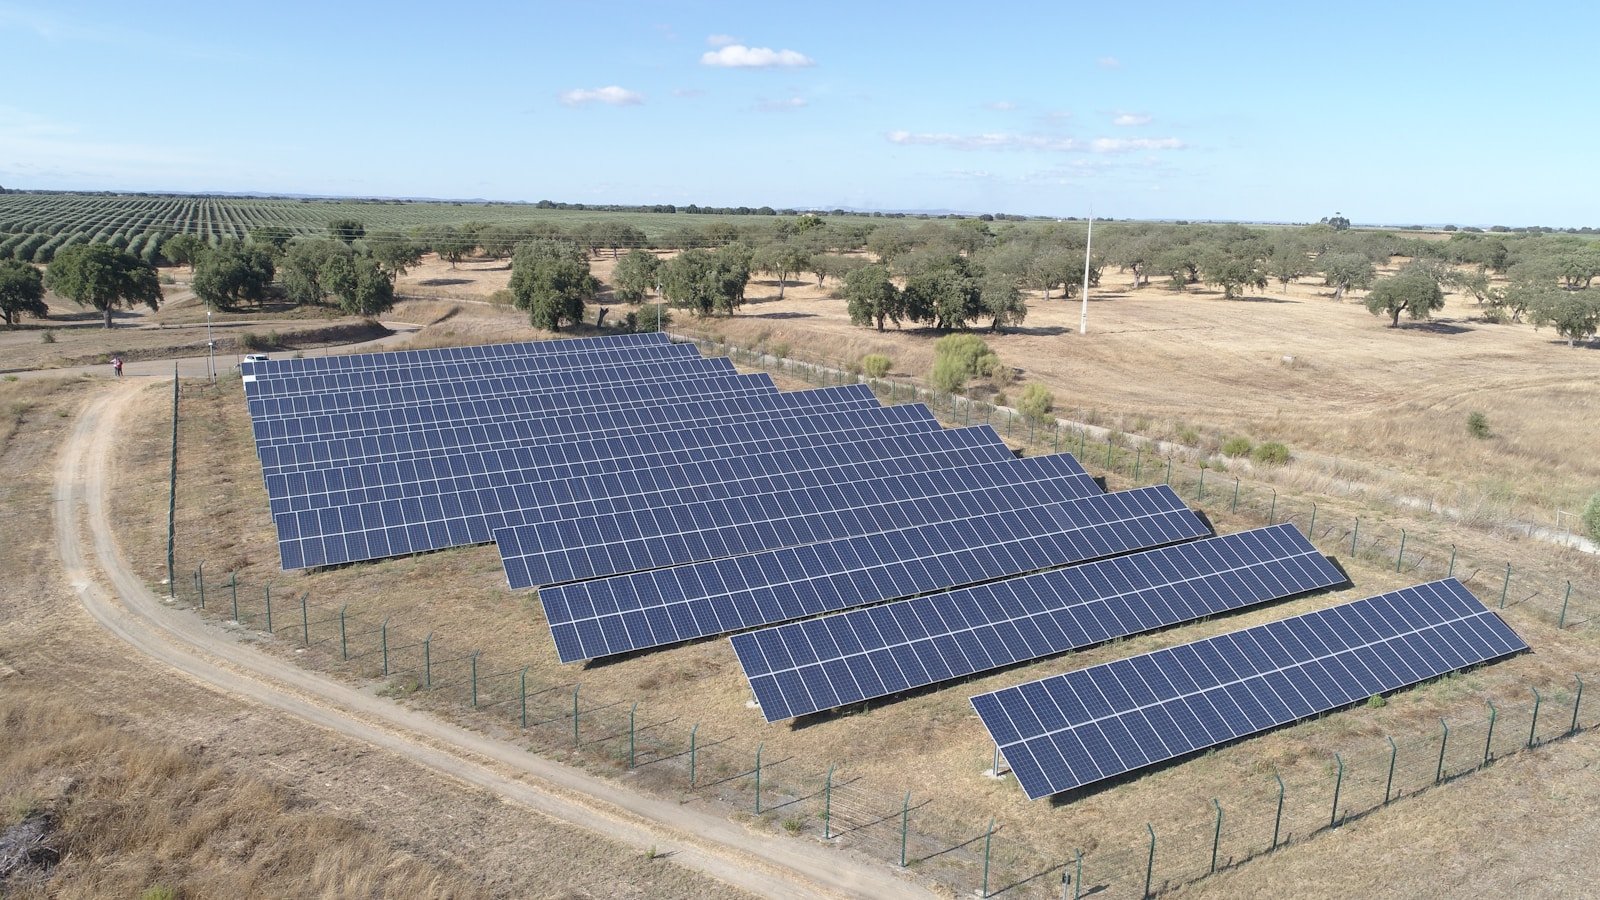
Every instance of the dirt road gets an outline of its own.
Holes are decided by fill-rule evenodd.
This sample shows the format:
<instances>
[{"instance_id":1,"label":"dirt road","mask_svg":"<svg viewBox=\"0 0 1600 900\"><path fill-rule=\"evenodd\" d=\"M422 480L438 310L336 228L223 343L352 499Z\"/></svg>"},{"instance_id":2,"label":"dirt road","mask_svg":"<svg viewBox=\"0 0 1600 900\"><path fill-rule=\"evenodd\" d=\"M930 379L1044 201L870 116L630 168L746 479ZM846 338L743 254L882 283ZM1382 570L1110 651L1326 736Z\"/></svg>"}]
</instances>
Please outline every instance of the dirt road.
<instances>
[{"instance_id":1,"label":"dirt road","mask_svg":"<svg viewBox=\"0 0 1600 900\"><path fill-rule=\"evenodd\" d=\"M672 853L672 860L754 893L772 897L857 896L930 896L885 866L868 863L822 845L759 834L725 818L676 802L637 794L617 784L532 755L512 745L443 722L245 647L189 614L165 606L122 560L107 510L107 475L123 402L137 388L129 382L97 395L86 404L62 453L55 475L56 539L67 577L87 612L107 630L139 652L209 686L404 757L511 802L637 847Z\"/></svg>"}]
</instances>

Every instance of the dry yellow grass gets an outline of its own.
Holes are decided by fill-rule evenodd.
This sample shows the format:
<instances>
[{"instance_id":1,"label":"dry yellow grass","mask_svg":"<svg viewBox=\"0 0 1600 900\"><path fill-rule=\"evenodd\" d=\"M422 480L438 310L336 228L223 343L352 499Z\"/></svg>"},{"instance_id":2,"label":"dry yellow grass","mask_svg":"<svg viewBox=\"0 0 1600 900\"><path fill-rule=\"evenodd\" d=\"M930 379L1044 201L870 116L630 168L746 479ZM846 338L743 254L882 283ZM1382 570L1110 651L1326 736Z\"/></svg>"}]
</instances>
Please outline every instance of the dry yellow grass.
<instances>
[{"instance_id":1,"label":"dry yellow grass","mask_svg":"<svg viewBox=\"0 0 1600 900\"><path fill-rule=\"evenodd\" d=\"M55 869L26 872L5 887L11 897L136 897L151 889L167 889L172 897L420 897L461 898L486 896L470 875L431 864L381 842L350 821L298 809L294 798L257 779L229 771L202 753L131 733L124 723L83 708L83 697L19 675L0 680L0 733L5 734L5 752L0 755L0 827L12 825L31 812L49 810L58 818L50 843L62 856Z\"/></svg>"}]
</instances>

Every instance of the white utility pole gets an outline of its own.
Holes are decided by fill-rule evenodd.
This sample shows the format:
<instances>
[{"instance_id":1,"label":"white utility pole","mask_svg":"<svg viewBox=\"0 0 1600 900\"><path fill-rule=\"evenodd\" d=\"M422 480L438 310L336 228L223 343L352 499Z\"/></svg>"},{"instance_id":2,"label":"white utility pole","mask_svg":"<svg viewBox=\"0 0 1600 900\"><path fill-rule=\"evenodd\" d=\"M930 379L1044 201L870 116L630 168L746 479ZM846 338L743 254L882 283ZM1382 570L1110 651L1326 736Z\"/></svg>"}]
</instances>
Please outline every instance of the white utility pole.
<instances>
[{"instance_id":1,"label":"white utility pole","mask_svg":"<svg viewBox=\"0 0 1600 900\"><path fill-rule=\"evenodd\" d=\"M214 383L216 379L216 373L214 357L214 339L212 338L211 317L211 308L208 302L207 309L207 332L208 354L208 368L211 379Z\"/></svg>"},{"instance_id":2,"label":"white utility pole","mask_svg":"<svg viewBox=\"0 0 1600 900\"><path fill-rule=\"evenodd\" d=\"M1091 205L1089 214L1088 233L1086 244L1084 281L1082 287L1082 305L1080 319L1080 334L1087 335L1087 323L1089 307L1090 259L1092 248L1092 235L1093 213Z\"/></svg>"}]
</instances>

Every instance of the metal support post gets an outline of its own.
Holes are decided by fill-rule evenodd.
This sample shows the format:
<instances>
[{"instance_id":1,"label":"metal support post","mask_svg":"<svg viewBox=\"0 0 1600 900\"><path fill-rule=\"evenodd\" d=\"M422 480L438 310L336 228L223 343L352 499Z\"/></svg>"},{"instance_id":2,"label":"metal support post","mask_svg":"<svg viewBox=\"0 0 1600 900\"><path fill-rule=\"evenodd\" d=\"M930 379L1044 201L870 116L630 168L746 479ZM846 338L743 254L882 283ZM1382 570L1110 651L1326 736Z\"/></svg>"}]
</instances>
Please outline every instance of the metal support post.
<instances>
[{"instance_id":1,"label":"metal support post","mask_svg":"<svg viewBox=\"0 0 1600 900\"><path fill-rule=\"evenodd\" d=\"M1403 563L1403 557L1407 536L1407 532L1405 528L1400 528L1401 535L1397 557L1395 572L1401 572Z\"/></svg>"},{"instance_id":2,"label":"metal support post","mask_svg":"<svg viewBox=\"0 0 1600 900\"><path fill-rule=\"evenodd\" d=\"M906 852L909 816L909 802L911 794L907 792L904 799L902 811L900 853L900 865L903 869L907 864Z\"/></svg>"},{"instance_id":3,"label":"metal support post","mask_svg":"<svg viewBox=\"0 0 1600 900\"><path fill-rule=\"evenodd\" d=\"M1526 747L1530 749L1535 745L1536 740L1538 719L1542 698L1537 688L1532 688L1535 700L1532 712L1528 737Z\"/></svg>"},{"instance_id":4,"label":"metal support post","mask_svg":"<svg viewBox=\"0 0 1600 900\"><path fill-rule=\"evenodd\" d=\"M689 776L691 789L696 785L697 739L698 722L691 728L689 758Z\"/></svg>"},{"instance_id":5,"label":"metal support post","mask_svg":"<svg viewBox=\"0 0 1600 900\"><path fill-rule=\"evenodd\" d=\"M1569 734L1577 733L1578 728L1579 716L1584 684L1581 677L1574 675L1577 685L1577 692L1574 700L1571 724L1569 730Z\"/></svg>"},{"instance_id":6,"label":"metal support post","mask_svg":"<svg viewBox=\"0 0 1600 900\"><path fill-rule=\"evenodd\" d=\"M431 631L425 638L423 642L424 664L424 688L431 688Z\"/></svg>"},{"instance_id":7,"label":"metal support post","mask_svg":"<svg viewBox=\"0 0 1600 900\"><path fill-rule=\"evenodd\" d=\"M831 839L831 794L834 766L830 765L825 781L823 818L825 839Z\"/></svg>"},{"instance_id":8,"label":"metal support post","mask_svg":"<svg viewBox=\"0 0 1600 900\"><path fill-rule=\"evenodd\" d=\"M761 769L762 755L764 748L764 742L759 743L755 756L754 780L755 792L755 811L758 816L761 812Z\"/></svg>"},{"instance_id":9,"label":"metal support post","mask_svg":"<svg viewBox=\"0 0 1600 900\"><path fill-rule=\"evenodd\" d=\"M1278 783L1279 790L1271 849L1275 850L1279 844L1281 829L1281 824L1285 800L1286 788L1280 774L1275 773L1274 777Z\"/></svg>"},{"instance_id":10,"label":"metal support post","mask_svg":"<svg viewBox=\"0 0 1600 900\"><path fill-rule=\"evenodd\" d=\"M573 727L574 747L581 746L580 731L579 692L581 688L581 685L575 685L573 693L572 710Z\"/></svg>"},{"instance_id":11,"label":"metal support post","mask_svg":"<svg viewBox=\"0 0 1600 900\"><path fill-rule=\"evenodd\" d=\"M1223 811L1217 799L1213 797L1213 802L1216 812L1213 843L1211 857L1210 870L1212 874L1216 873L1220 841L1220 836L1223 819Z\"/></svg>"},{"instance_id":12,"label":"metal support post","mask_svg":"<svg viewBox=\"0 0 1600 900\"><path fill-rule=\"evenodd\" d=\"M1330 816L1330 828L1337 826L1338 818L1339 802L1344 772L1344 765L1341 755L1336 752L1335 757L1337 769L1332 808Z\"/></svg>"},{"instance_id":13,"label":"metal support post","mask_svg":"<svg viewBox=\"0 0 1600 900\"><path fill-rule=\"evenodd\" d=\"M630 710L629 727L629 760L628 767L631 771L636 766L636 715L638 703L636 700L633 704Z\"/></svg>"},{"instance_id":14,"label":"metal support post","mask_svg":"<svg viewBox=\"0 0 1600 900\"><path fill-rule=\"evenodd\" d=\"M1435 785L1441 784L1443 775L1446 750L1449 734L1449 730L1447 722L1443 719L1441 719L1442 732L1441 745L1436 772Z\"/></svg>"},{"instance_id":15,"label":"metal support post","mask_svg":"<svg viewBox=\"0 0 1600 900\"><path fill-rule=\"evenodd\" d=\"M272 612L270 585L267 585L264 590L265 600L265 611L266 629L269 634L273 633Z\"/></svg>"},{"instance_id":16,"label":"metal support post","mask_svg":"<svg viewBox=\"0 0 1600 900\"><path fill-rule=\"evenodd\" d=\"M1509 588L1509 583L1512 572L1512 565L1508 562L1506 566L1505 576L1503 584L1502 594L1500 599L1499 608L1504 609L1506 605Z\"/></svg>"},{"instance_id":17,"label":"metal support post","mask_svg":"<svg viewBox=\"0 0 1600 900\"><path fill-rule=\"evenodd\" d=\"M347 604L341 606L339 614L341 650L341 655L343 660L348 660L347 630L346 623Z\"/></svg>"},{"instance_id":18,"label":"metal support post","mask_svg":"<svg viewBox=\"0 0 1600 900\"><path fill-rule=\"evenodd\" d=\"M1146 876L1142 898L1150 898L1153 876L1153 866L1156 850L1156 836L1151 824L1147 822L1147 830L1149 834L1150 842L1147 864Z\"/></svg>"},{"instance_id":19,"label":"metal support post","mask_svg":"<svg viewBox=\"0 0 1600 900\"><path fill-rule=\"evenodd\" d=\"M1385 806L1390 802L1394 773L1396 765L1398 748L1392 737L1386 735L1386 739L1391 747L1391 755L1386 782L1384 799L1383 804Z\"/></svg>"},{"instance_id":20,"label":"metal support post","mask_svg":"<svg viewBox=\"0 0 1600 900\"><path fill-rule=\"evenodd\" d=\"M1566 589L1558 620L1558 628L1564 629L1566 616L1572 590L1572 585L1570 579L1566 584ZM203 605L203 591L202 593L202 607Z\"/></svg>"},{"instance_id":21,"label":"metal support post","mask_svg":"<svg viewBox=\"0 0 1600 900\"><path fill-rule=\"evenodd\" d=\"M1495 726L1497 719L1497 710L1492 700L1487 701L1489 712L1489 718L1483 757L1483 764L1486 765L1491 761L1492 755L1492 742Z\"/></svg>"},{"instance_id":22,"label":"metal support post","mask_svg":"<svg viewBox=\"0 0 1600 900\"><path fill-rule=\"evenodd\" d=\"M989 878L991 845L995 819L991 818L985 837L983 875L980 896L984 898L989 897Z\"/></svg>"}]
</instances>

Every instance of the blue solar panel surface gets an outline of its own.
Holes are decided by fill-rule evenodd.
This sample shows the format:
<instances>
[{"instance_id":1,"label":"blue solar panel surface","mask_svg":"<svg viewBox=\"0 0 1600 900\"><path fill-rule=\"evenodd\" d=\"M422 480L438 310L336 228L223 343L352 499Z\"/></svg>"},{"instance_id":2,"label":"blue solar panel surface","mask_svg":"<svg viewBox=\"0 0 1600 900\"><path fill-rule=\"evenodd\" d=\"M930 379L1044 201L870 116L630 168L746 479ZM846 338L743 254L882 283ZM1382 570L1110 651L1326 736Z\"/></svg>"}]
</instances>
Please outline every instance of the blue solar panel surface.
<instances>
[{"instance_id":1,"label":"blue solar panel surface","mask_svg":"<svg viewBox=\"0 0 1600 900\"><path fill-rule=\"evenodd\" d=\"M591 440L634 432L667 430L692 425L702 427L747 421L764 417L783 418L801 411L820 412L879 408L875 398L839 389L832 392L768 392L762 384L739 383L736 392L723 394L708 390L693 400L676 398L587 411L486 421L450 428L393 429L383 434L263 447L260 454L265 473L356 465L450 453L482 452L512 446Z\"/></svg>"},{"instance_id":2,"label":"blue solar panel surface","mask_svg":"<svg viewBox=\"0 0 1600 900\"><path fill-rule=\"evenodd\" d=\"M313 356L241 363L241 370L244 374L271 377L311 372L373 368L440 360L505 358L547 354L580 354L607 347L662 345L671 342L665 333L653 333L610 335L598 337L394 351L328 356Z\"/></svg>"},{"instance_id":3,"label":"blue solar panel surface","mask_svg":"<svg viewBox=\"0 0 1600 900\"><path fill-rule=\"evenodd\" d=\"M554 468L542 480L519 484L461 489L452 503L460 505L462 513L446 519L442 500L438 510L406 496L336 508L341 530L326 530L335 558L351 555L348 545L410 547L414 537L419 549L429 547L439 522L448 530L468 525L467 543L475 543L476 529L598 514L607 511L738 495L773 485L821 484L857 475L864 477L921 471L946 465L969 465L1011 456L1009 451L986 425L967 429L879 437L870 442L855 442L679 465L669 464L613 474L596 474L582 463ZM279 532L303 544L280 548L286 559L304 560L305 552L297 518L293 533L280 524ZM320 518L310 526L316 535L325 533ZM328 549L319 548L311 552L327 555Z\"/></svg>"},{"instance_id":4,"label":"blue solar panel surface","mask_svg":"<svg viewBox=\"0 0 1600 900\"><path fill-rule=\"evenodd\" d=\"M478 423L606 410L621 407L646 406L656 402L747 393L777 393L770 376L763 373L744 375L724 375L698 379L676 379L663 382L610 385L568 392L496 396L424 405L394 407L293 418L253 420L254 435L258 446L305 443L335 438L362 437L426 428L469 427Z\"/></svg>"},{"instance_id":5,"label":"blue solar panel surface","mask_svg":"<svg viewBox=\"0 0 1600 900\"><path fill-rule=\"evenodd\" d=\"M734 635L730 640L767 721L774 722L922 687L1344 583L1346 577L1290 525L1277 525L866 608Z\"/></svg>"},{"instance_id":6,"label":"blue solar panel surface","mask_svg":"<svg viewBox=\"0 0 1600 900\"><path fill-rule=\"evenodd\" d=\"M247 401L252 418L293 417L402 405L414 405L484 396L577 389L588 386L634 382L653 382L663 379L737 374L732 364L727 358L704 359L695 358L658 363L644 363L600 369L563 370L458 382L445 382L317 395L298 395L280 398L269 397Z\"/></svg>"},{"instance_id":7,"label":"blue solar panel surface","mask_svg":"<svg viewBox=\"0 0 1600 900\"><path fill-rule=\"evenodd\" d=\"M608 465L612 471L634 471L660 461L720 458L779 447L826 446L895 434L927 432L937 429L908 406L852 412L814 414L698 431L719 432L728 443L709 446L694 430L632 434L605 440L511 448L494 452L439 456L343 469L312 470L268 477L269 497L293 510L274 515L284 568L322 566L489 541L494 529L524 523L499 506L503 490L520 478L546 478L550 468L568 461L582 462L590 472Z\"/></svg>"},{"instance_id":8,"label":"blue solar panel surface","mask_svg":"<svg viewBox=\"0 0 1600 900\"><path fill-rule=\"evenodd\" d=\"M1078 788L1329 711L1444 674L1529 649L1523 640L1454 579L1446 579L1215 637L976 696L972 703L1030 799Z\"/></svg>"},{"instance_id":9,"label":"blue solar panel surface","mask_svg":"<svg viewBox=\"0 0 1600 900\"><path fill-rule=\"evenodd\" d=\"M669 568L560 585L538 592L562 662L590 659L745 629L1200 537L1209 534L1203 522L1165 485L1048 505ZM513 588L528 587L507 570Z\"/></svg>"},{"instance_id":10,"label":"blue solar panel surface","mask_svg":"<svg viewBox=\"0 0 1600 900\"><path fill-rule=\"evenodd\" d=\"M507 569L518 584L547 585L824 541L849 535L862 535L1099 495L1099 487L1068 454L1060 454L1005 461L967 469L946 469L871 481L851 481L782 492L508 528L493 535Z\"/></svg>"},{"instance_id":11,"label":"blue solar panel surface","mask_svg":"<svg viewBox=\"0 0 1600 900\"><path fill-rule=\"evenodd\" d=\"M269 377L245 376L243 380L247 397L251 399L402 386L410 384L445 382L544 372L605 368L623 365L700 359L698 351L692 344L669 344L651 346L604 349L585 354L553 354L485 360L455 360L371 369L346 370L312 374Z\"/></svg>"},{"instance_id":12,"label":"blue solar panel surface","mask_svg":"<svg viewBox=\"0 0 1600 900\"><path fill-rule=\"evenodd\" d=\"M886 408L866 408L774 411L769 417L666 432L639 432L616 436L462 453L443 453L411 459L271 474L265 481L274 514L408 496L424 496L475 487L501 485L548 477L544 470L568 464L582 464L591 472L625 472L662 464L719 459L783 449L848 443L883 435L934 432L941 428L924 407L910 405Z\"/></svg>"}]
</instances>

